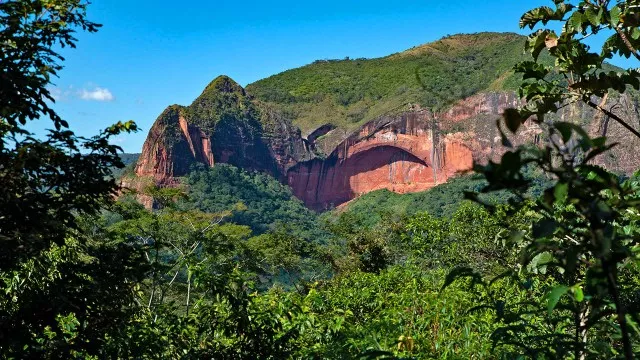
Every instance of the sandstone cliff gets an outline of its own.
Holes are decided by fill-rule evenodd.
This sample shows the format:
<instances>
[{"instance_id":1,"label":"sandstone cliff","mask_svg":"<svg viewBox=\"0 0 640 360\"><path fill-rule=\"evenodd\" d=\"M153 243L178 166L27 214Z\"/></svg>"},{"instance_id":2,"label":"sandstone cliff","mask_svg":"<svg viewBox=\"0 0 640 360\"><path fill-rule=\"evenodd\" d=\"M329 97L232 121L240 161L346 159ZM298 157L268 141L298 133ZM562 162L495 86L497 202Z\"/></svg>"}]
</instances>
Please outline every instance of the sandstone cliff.
<instances>
[{"instance_id":1,"label":"sandstone cliff","mask_svg":"<svg viewBox=\"0 0 640 360\"><path fill-rule=\"evenodd\" d=\"M282 73L250 85L249 92L226 76L217 77L190 106L169 106L153 124L137 165L136 174L162 185L174 185L196 164L214 167L216 163L227 163L244 169L264 172L291 186L293 193L309 207L320 210L341 204L369 191L385 189L400 193L426 190L458 174L470 171L474 161L481 163L498 159L505 151L496 124L505 108L523 105L513 90L517 80L511 71L513 63L520 59L523 38L514 34L476 34L455 36L384 58L331 61L324 61ZM640 159L635 152L640 142L617 124L584 106L577 104L565 107L548 121L560 120L573 122L585 127L594 135L605 135L620 145L595 161L611 170L629 173L639 168ZM595 100L635 124L640 124L637 95L626 95ZM536 124L529 122L511 140L514 145L547 141ZM425 79L421 85L416 80L416 67ZM442 109L433 113L426 109ZM502 55L514 58L503 60Z\"/></svg>"},{"instance_id":2,"label":"sandstone cliff","mask_svg":"<svg viewBox=\"0 0 640 360\"><path fill-rule=\"evenodd\" d=\"M252 102L242 87L226 76L222 76L215 79L189 107L174 105L169 107L160 115L151 128L142 150L136 169L136 175L152 177L160 184L169 185L174 183L177 177L186 175L194 164L199 163L209 166L219 162L226 163L246 169L266 172L279 179L283 179L287 169L299 161L310 158L308 151L298 129L281 116L265 107L260 108Z\"/></svg>"},{"instance_id":3,"label":"sandstone cliff","mask_svg":"<svg viewBox=\"0 0 640 360\"><path fill-rule=\"evenodd\" d=\"M398 193L412 192L425 190L445 181L456 173L469 171L473 164L473 153L454 135L439 136L438 129L433 127L433 117L426 111L406 112L396 117L382 117L363 126L359 132L347 138L325 159L315 159L298 164L288 171L287 180L295 195L311 208L324 209L350 200L357 196L371 191L385 188Z\"/></svg>"},{"instance_id":4,"label":"sandstone cliff","mask_svg":"<svg viewBox=\"0 0 640 360\"><path fill-rule=\"evenodd\" d=\"M240 110L241 117L223 116L217 119L197 117L192 109L173 105L163 112L150 131L136 168L137 176L152 176L158 184L173 185L178 177L187 174L191 165L198 163L213 167L217 162L230 164L246 169L267 172L291 186L293 193L309 207L318 210L326 209L348 201L362 194L383 188L400 193L422 191L444 182L451 177L471 170L474 161L481 163L498 159L507 150L502 146L495 122L506 108L520 105L520 100L510 91L478 94L458 102L445 111L435 114L417 107L393 116L383 116L367 123L341 142L327 158L318 157L313 154L316 139L336 130L329 125L323 126L306 139L301 138L299 131L279 113L259 104L230 102ZM578 105L564 109L553 118L583 124L590 124L590 133L608 136L619 145L597 161L611 170L630 173L638 168L639 160L634 151L640 144L639 140L632 137L620 126L594 113L591 109ZM539 127L529 121L511 141L516 145L543 141ZM627 118L639 120L637 103L630 97L625 95L616 100L616 111ZM247 98L245 91L234 84L238 99Z\"/></svg>"}]
</instances>

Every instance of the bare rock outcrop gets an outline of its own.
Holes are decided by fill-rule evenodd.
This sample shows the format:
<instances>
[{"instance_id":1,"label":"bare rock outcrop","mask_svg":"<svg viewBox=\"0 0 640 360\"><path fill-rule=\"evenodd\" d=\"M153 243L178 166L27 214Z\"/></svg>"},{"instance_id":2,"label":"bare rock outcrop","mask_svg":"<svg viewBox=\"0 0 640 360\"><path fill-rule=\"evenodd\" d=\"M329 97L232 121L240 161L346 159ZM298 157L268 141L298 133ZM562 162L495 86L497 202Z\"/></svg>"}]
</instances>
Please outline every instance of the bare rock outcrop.
<instances>
[{"instance_id":1,"label":"bare rock outcrop","mask_svg":"<svg viewBox=\"0 0 640 360\"><path fill-rule=\"evenodd\" d=\"M176 182L178 177L188 174L195 164L201 164L210 167L217 163L225 163L249 170L266 172L279 179L283 179L287 169L299 161L310 158L307 147L298 130L286 119L264 107L257 106L239 85L225 75L215 79L189 107L174 105L169 107L160 115L153 125L145 142L136 169L136 175L146 177L152 177L158 184L171 185Z\"/></svg>"},{"instance_id":2,"label":"bare rock outcrop","mask_svg":"<svg viewBox=\"0 0 640 360\"><path fill-rule=\"evenodd\" d=\"M291 168L287 174L287 180L295 195L304 201L307 206L319 210L338 205L370 191L385 189L399 193L422 191L444 182L455 174L470 171L473 164L473 153L455 134L439 136L433 126L433 117L426 111L404 113L395 117L384 117L364 125L358 133L351 136L341 143L328 158L303 162Z\"/></svg>"},{"instance_id":3,"label":"bare rock outcrop","mask_svg":"<svg viewBox=\"0 0 640 360\"><path fill-rule=\"evenodd\" d=\"M361 126L358 131L345 137L327 158L319 157L314 150L315 140L335 130L330 121L303 139L300 131L283 115L251 97L244 89L227 77L219 77L211 83L194 103L187 107L173 105L166 109L155 122L144 145L136 170L138 176L152 178L157 184L175 185L178 177L186 175L196 163L211 167L218 163L228 163L244 169L266 172L290 186L294 194L310 208L321 210L333 207L373 190L386 189L399 193L422 191L445 182L453 176L471 171L474 162L485 163L490 160L498 160L507 149L502 146L496 123L505 109L523 104L513 92L480 93L459 101L443 112L434 114L417 106L396 115L383 116ZM587 127L595 135L606 135L621 145L596 161L611 170L629 173L638 168L639 160L634 151L640 143L617 124L595 113L589 108L577 104L565 108L547 120L570 121ZM514 145L529 143L540 144L546 140L537 124L528 121L511 140ZM604 99L616 105L611 108L622 116L638 121L638 106L631 97L624 95L616 99Z\"/></svg>"}]
</instances>

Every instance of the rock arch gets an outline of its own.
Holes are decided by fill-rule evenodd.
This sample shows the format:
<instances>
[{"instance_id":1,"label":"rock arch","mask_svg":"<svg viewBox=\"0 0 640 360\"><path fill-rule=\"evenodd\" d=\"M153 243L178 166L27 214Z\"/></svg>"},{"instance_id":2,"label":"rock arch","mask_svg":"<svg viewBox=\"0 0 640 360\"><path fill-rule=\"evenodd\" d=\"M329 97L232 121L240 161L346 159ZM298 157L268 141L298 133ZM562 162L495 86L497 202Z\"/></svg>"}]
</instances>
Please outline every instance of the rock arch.
<instances>
[{"instance_id":1,"label":"rock arch","mask_svg":"<svg viewBox=\"0 0 640 360\"><path fill-rule=\"evenodd\" d=\"M459 143L448 147L444 144L442 157L446 160L452 151L460 152L465 161L452 161L456 168L440 169L443 175L436 180L431 162L431 152L424 149L430 149L431 144L421 141L414 136L412 141L386 141L378 142L370 141L354 144L345 151L334 153L324 161L316 159L298 164L290 169L287 174L287 180L295 195L309 207L318 210L322 210L341 204L367 192L384 189L400 193L423 191L445 181L450 176L459 171L468 171L472 163L471 151Z\"/></svg>"}]
</instances>

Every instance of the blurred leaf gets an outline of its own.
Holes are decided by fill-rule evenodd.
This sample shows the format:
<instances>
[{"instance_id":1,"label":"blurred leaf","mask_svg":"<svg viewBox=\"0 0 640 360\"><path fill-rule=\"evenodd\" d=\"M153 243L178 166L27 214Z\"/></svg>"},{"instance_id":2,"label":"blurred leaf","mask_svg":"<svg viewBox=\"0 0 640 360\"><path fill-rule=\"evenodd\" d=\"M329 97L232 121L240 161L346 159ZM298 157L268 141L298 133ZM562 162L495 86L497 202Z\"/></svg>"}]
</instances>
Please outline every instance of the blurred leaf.
<instances>
[{"instance_id":1,"label":"blurred leaf","mask_svg":"<svg viewBox=\"0 0 640 360\"><path fill-rule=\"evenodd\" d=\"M458 267L453 269L448 273L444 283L440 290L443 290L453 283L455 281L461 278L469 277L472 278L472 284L478 283L482 283L482 279L480 275L474 269L467 267Z\"/></svg>"},{"instance_id":2,"label":"blurred leaf","mask_svg":"<svg viewBox=\"0 0 640 360\"><path fill-rule=\"evenodd\" d=\"M516 133L516 132L522 123L522 119L518 110L513 108L508 108L504 110L503 116L507 127L512 133Z\"/></svg>"},{"instance_id":3,"label":"blurred leaf","mask_svg":"<svg viewBox=\"0 0 640 360\"><path fill-rule=\"evenodd\" d=\"M562 285L560 285L555 287L548 293L547 298L547 309L548 315L550 315L557 305L561 297L569 291L569 287Z\"/></svg>"},{"instance_id":4,"label":"blurred leaf","mask_svg":"<svg viewBox=\"0 0 640 360\"><path fill-rule=\"evenodd\" d=\"M554 233L557 228L557 224L554 220L550 219L543 219L535 223L534 223L532 228L533 232L532 235L536 238L541 238L548 237L554 234Z\"/></svg>"}]
</instances>

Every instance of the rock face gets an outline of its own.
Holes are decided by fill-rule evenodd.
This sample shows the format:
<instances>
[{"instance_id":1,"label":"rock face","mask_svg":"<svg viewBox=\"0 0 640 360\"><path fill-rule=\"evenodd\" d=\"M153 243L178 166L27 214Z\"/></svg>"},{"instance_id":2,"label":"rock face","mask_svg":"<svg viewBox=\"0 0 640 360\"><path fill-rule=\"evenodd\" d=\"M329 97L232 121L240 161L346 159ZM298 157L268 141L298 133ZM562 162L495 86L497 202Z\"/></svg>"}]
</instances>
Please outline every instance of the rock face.
<instances>
[{"instance_id":1,"label":"rock face","mask_svg":"<svg viewBox=\"0 0 640 360\"><path fill-rule=\"evenodd\" d=\"M316 159L300 163L289 170L287 174L287 180L295 195L304 201L307 206L317 210L325 209L348 201L359 195L384 188L399 193L422 191L444 182L453 175L471 170L473 163L473 153L454 135L448 135L441 139L433 125L433 117L426 111L406 112L396 117L384 117L367 124L357 133L344 140L326 160Z\"/></svg>"},{"instance_id":2,"label":"rock face","mask_svg":"<svg viewBox=\"0 0 640 360\"><path fill-rule=\"evenodd\" d=\"M136 170L137 176L151 176L160 184L171 184L175 177L186 174L193 163L200 162L211 166L215 164L213 152L211 148L211 137L195 126L188 124L181 107L171 106L162 113L151 129L143 147L142 152L137 164Z\"/></svg>"},{"instance_id":3,"label":"rock face","mask_svg":"<svg viewBox=\"0 0 640 360\"><path fill-rule=\"evenodd\" d=\"M212 81L190 106L169 106L153 124L137 164L136 175L162 185L174 185L195 166L211 167L219 163L227 163L247 170L265 172L291 187L294 194L310 208L320 210L341 204L369 191L385 189L400 193L426 190L458 174L471 171L474 162L497 161L505 152L496 123L505 109L523 105L513 90L518 80L513 76L511 64L503 58L503 50L508 48L514 63L521 55L524 38L514 34L497 34L456 35L438 42L380 59L327 61L284 72L250 85L255 97L228 77L221 76ZM604 136L619 145L594 161L610 170L629 174L640 167L640 159L636 153L640 140L630 135L622 126L581 104L574 104L545 119L571 122L584 127L593 135ZM638 96L634 94L593 100L634 124L640 124ZM509 140L516 146L522 144L541 144L548 140L537 125L531 122L526 124ZM434 104L447 110L435 114L414 104ZM422 69L425 83L417 84L415 67ZM304 128L306 138L302 137L300 128ZM498 74L497 79L486 74Z\"/></svg>"},{"instance_id":4,"label":"rock face","mask_svg":"<svg viewBox=\"0 0 640 360\"><path fill-rule=\"evenodd\" d=\"M478 94L458 102L447 111L439 115L438 123L441 133L457 133L461 142L472 151L474 161L483 164L490 160L497 161L508 149L503 146L496 122L506 108L525 105L513 92L495 92ZM640 140L631 134L619 124L580 102L563 108L559 113L547 116L546 121L561 121L574 123L584 127L591 137L606 136L609 143L616 144L610 151L594 160L594 164L600 165L611 171L627 174L631 174L640 167L640 158L635 150L640 146ZM591 99L632 124L640 124L639 101L629 94L622 94L615 98ZM516 136L510 136L511 143L515 146L526 144L540 144L547 141L538 125L530 121L523 125ZM508 130L503 129L504 133L509 134Z\"/></svg>"},{"instance_id":5,"label":"rock face","mask_svg":"<svg viewBox=\"0 0 640 360\"><path fill-rule=\"evenodd\" d=\"M522 105L513 92L499 92L478 94L458 102L442 113L434 114L415 106L395 116L384 116L365 124L355 133L345 138L327 158L314 156L315 140L334 131L332 125L324 125L304 139L290 121L266 105L252 100L249 95L229 78L221 77L213 81L190 107L169 106L155 122L144 145L136 170L137 176L153 178L158 185L174 185L178 177L186 175L196 163L210 167L218 163L227 163L249 170L265 172L290 185L294 194L312 209L323 210L336 206L371 191L385 189L399 193L424 191L458 174L471 171L474 161L480 163L498 159L505 152L495 122L506 108ZM638 159L633 150L640 145L638 140L629 136L621 126L597 115L591 109L578 105L566 108L553 118L588 125L592 134L605 135L621 144L608 154L597 159L597 163L610 169L629 173L638 168ZM541 131L536 124L528 123L511 139L514 145L540 142ZM626 118L638 119L638 106L630 97L622 96L617 101L616 111Z\"/></svg>"},{"instance_id":6,"label":"rock face","mask_svg":"<svg viewBox=\"0 0 640 360\"><path fill-rule=\"evenodd\" d=\"M310 158L307 147L298 130L278 114L270 112L268 108L258 108L250 99L242 88L228 77L221 76L215 79L205 90L200 97L187 107L175 105L169 107L159 116L149 132L136 167L136 175L146 177L152 177L159 185L171 185L177 182L176 178L187 174L196 163L211 167L216 163L225 163L246 169L265 172L282 180L287 169L299 161Z\"/></svg>"}]
</instances>

